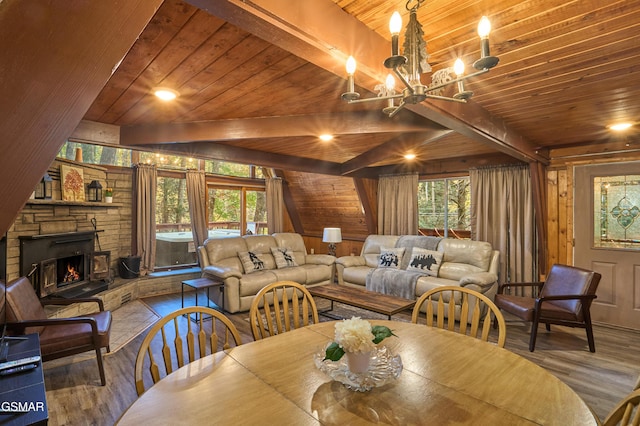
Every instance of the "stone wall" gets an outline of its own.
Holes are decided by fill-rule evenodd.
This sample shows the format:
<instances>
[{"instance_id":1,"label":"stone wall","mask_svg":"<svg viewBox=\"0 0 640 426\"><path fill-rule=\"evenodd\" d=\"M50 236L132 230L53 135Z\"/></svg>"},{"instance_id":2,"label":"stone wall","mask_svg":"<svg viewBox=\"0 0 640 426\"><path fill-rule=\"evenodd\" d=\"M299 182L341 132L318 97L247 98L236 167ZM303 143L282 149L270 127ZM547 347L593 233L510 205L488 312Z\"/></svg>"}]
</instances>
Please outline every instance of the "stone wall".
<instances>
[{"instance_id":1,"label":"stone wall","mask_svg":"<svg viewBox=\"0 0 640 426\"><path fill-rule=\"evenodd\" d=\"M94 230L92 219L94 219L98 231L95 246L95 251L108 251L112 254L110 266L113 278L117 276L118 258L131 255L132 213L132 174L130 169L118 169L114 171L98 166L66 160L55 160L48 172L53 180L53 198L49 200L30 199L19 214L7 233L7 281L20 277L20 253L19 236L28 236ZM83 172L85 189L92 180L99 180L104 189L109 186L114 188L114 203L98 202L63 201L60 182L60 164L66 164L81 168Z\"/></svg>"}]
</instances>

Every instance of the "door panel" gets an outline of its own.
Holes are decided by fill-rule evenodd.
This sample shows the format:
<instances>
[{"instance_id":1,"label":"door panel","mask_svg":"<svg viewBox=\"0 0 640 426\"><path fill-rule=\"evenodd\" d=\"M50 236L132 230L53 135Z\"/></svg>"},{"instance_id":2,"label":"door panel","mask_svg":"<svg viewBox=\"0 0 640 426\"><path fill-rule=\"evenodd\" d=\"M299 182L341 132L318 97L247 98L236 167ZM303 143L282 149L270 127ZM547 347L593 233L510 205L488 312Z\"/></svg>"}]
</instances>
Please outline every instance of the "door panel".
<instances>
[{"instance_id":1,"label":"door panel","mask_svg":"<svg viewBox=\"0 0 640 426\"><path fill-rule=\"evenodd\" d=\"M574 265L599 272L602 278L591 310L593 321L636 329L640 329L640 162L575 167L574 221L575 227Z\"/></svg>"}]
</instances>

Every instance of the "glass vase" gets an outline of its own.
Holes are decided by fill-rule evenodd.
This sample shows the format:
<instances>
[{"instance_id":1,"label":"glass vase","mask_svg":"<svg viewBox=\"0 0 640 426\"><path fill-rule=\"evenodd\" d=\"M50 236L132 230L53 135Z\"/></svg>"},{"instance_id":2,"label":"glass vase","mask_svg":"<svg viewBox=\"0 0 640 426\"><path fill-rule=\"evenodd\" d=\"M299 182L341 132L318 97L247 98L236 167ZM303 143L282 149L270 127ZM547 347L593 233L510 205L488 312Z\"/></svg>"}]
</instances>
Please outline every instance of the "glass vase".
<instances>
[{"instance_id":1,"label":"glass vase","mask_svg":"<svg viewBox=\"0 0 640 426\"><path fill-rule=\"evenodd\" d=\"M353 373L364 373L368 371L371 357L371 353L369 352L362 353L356 352L347 352L346 355L347 359L347 363L349 370Z\"/></svg>"}]
</instances>

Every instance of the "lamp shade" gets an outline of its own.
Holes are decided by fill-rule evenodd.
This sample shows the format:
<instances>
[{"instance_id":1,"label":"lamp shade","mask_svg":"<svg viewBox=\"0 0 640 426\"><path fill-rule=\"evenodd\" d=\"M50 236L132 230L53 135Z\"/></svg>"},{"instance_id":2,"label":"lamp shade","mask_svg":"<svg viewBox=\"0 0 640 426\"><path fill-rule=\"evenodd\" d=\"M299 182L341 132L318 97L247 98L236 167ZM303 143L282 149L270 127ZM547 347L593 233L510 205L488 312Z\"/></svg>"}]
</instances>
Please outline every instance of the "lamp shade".
<instances>
[{"instance_id":1,"label":"lamp shade","mask_svg":"<svg viewBox=\"0 0 640 426\"><path fill-rule=\"evenodd\" d=\"M342 241L341 232L341 228L324 228L323 235L323 242L333 243L337 243Z\"/></svg>"}]
</instances>

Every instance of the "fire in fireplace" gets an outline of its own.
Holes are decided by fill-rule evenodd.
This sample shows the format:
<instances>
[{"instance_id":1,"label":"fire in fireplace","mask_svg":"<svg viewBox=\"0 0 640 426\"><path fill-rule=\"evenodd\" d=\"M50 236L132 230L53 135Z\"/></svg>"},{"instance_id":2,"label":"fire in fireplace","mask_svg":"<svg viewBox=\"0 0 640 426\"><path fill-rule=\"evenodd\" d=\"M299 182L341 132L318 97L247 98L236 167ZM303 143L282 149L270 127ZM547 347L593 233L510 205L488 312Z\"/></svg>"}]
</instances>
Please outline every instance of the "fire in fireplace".
<instances>
[{"instance_id":1,"label":"fire in fireplace","mask_svg":"<svg viewBox=\"0 0 640 426\"><path fill-rule=\"evenodd\" d=\"M81 266L83 262L82 256L76 256L66 259L59 259L58 262L60 272L58 275L59 285L64 285L73 283L79 280L84 277ZM64 266L66 263L66 267Z\"/></svg>"}]
</instances>

